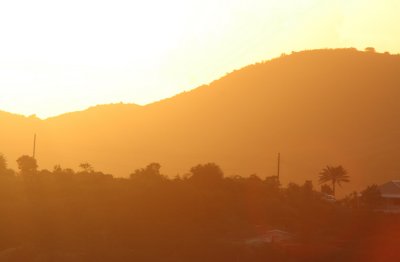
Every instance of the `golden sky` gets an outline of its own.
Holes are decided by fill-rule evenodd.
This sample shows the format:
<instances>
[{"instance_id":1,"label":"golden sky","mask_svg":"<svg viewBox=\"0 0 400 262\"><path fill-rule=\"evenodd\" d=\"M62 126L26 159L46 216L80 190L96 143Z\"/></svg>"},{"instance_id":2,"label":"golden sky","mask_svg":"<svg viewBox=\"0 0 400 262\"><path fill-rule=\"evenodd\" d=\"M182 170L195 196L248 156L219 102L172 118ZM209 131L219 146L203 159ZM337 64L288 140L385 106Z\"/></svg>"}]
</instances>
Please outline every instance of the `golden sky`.
<instances>
[{"instance_id":1,"label":"golden sky","mask_svg":"<svg viewBox=\"0 0 400 262\"><path fill-rule=\"evenodd\" d=\"M318 48L355 47L362 50L371 45L381 52L400 53L400 1L396 0L215 0L124 1L118 0L72 0L66 1L44 0L14 0L0 2L0 110L28 115L35 114L43 118L71 111L80 110L96 104L123 102L146 104L210 82L235 69L293 51Z\"/></svg>"}]
</instances>

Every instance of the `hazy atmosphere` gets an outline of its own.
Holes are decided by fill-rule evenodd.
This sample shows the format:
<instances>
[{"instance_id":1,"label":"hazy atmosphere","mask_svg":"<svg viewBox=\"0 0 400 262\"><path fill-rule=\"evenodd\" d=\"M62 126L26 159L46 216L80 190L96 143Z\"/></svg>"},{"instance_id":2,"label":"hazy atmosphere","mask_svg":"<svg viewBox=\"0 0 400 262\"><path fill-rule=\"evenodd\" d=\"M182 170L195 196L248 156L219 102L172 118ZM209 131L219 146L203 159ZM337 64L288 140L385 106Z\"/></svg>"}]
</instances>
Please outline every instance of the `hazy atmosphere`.
<instances>
[{"instance_id":1,"label":"hazy atmosphere","mask_svg":"<svg viewBox=\"0 0 400 262\"><path fill-rule=\"evenodd\" d=\"M0 110L27 115L35 114L43 118L71 111L81 110L93 105L120 102L146 104L208 83L235 69L294 51L319 48L355 47L361 50L370 45L383 52L399 53L400 39L399 24L400 2L396 0L371 1L355 0L284 0L254 0L150 1L97 1L87 0L57 1L43 0L33 1L3 1L0 5Z\"/></svg>"},{"instance_id":2,"label":"hazy atmosphere","mask_svg":"<svg viewBox=\"0 0 400 262\"><path fill-rule=\"evenodd\" d=\"M0 262L184 262L400 262L400 102L400 1L322 0L298 0L107 1L81 0L59 1L49 0L27 1L16 0L0 2Z\"/></svg>"}]
</instances>

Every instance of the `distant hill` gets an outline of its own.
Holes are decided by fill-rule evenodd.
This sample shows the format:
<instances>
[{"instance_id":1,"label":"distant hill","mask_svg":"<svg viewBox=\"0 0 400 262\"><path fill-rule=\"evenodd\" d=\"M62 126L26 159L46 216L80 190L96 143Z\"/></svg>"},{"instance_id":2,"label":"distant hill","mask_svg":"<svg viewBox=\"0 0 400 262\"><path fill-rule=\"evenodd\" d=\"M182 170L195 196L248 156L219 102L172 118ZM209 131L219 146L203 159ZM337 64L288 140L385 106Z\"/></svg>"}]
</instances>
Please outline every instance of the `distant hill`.
<instances>
[{"instance_id":1,"label":"distant hill","mask_svg":"<svg viewBox=\"0 0 400 262\"><path fill-rule=\"evenodd\" d=\"M119 176L126 176L134 170L154 161L162 163L164 173L172 176L185 173L190 167L199 163L212 161L220 165L227 175L256 173L261 176L276 175L276 153L281 152L281 172L283 183L290 181L302 183L307 179L316 181L319 171L327 165L343 165L349 172L353 182L344 186L344 190L358 189L372 183L379 183L400 177L400 56L370 52L361 52L354 49L304 51L290 54L264 63L255 64L233 72L210 84L146 106L119 104L96 106L85 111L70 113L45 120L40 120L34 117L27 118L0 112L0 151L6 155L11 164L19 155L31 153L33 132L38 134L37 157L41 168L51 168L56 164L76 169L80 162L91 162L96 169Z\"/></svg>"}]
</instances>

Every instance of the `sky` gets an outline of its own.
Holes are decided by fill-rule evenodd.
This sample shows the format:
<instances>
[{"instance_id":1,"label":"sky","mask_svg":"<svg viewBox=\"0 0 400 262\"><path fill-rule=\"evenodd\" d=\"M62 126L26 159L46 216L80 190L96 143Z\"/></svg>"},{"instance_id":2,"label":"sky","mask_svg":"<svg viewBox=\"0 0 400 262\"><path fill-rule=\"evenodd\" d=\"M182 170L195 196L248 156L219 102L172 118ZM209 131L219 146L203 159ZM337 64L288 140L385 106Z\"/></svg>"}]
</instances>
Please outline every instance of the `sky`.
<instances>
[{"instance_id":1,"label":"sky","mask_svg":"<svg viewBox=\"0 0 400 262\"><path fill-rule=\"evenodd\" d=\"M354 47L362 51L367 47L374 47L379 52L400 53L400 1L396 0L181 0L162 1L158 0L137 1L107 0L70 0L66 1L48 0L14 0L0 2L0 110L26 115L34 114L42 118L58 115L67 112L81 110L97 104L120 103L134 103L144 105L209 83L236 69L276 57L283 53L308 49Z\"/></svg>"}]
</instances>

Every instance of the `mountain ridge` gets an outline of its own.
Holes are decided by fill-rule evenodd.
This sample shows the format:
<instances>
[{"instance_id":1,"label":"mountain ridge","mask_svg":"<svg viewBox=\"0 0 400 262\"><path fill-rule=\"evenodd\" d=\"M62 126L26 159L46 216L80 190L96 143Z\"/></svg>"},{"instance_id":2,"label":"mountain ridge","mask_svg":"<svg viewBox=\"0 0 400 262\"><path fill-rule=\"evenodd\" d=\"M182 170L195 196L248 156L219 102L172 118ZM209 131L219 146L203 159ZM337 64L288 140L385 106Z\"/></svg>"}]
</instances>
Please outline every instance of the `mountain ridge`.
<instances>
[{"instance_id":1,"label":"mountain ridge","mask_svg":"<svg viewBox=\"0 0 400 262\"><path fill-rule=\"evenodd\" d=\"M80 112L67 114L28 124L20 124L25 131L7 133L12 139L0 141L5 155L15 157L29 151L33 129L38 133L38 157L40 165L47 168L60 163L66 166L76 167L78 163L88 161L99 169L120 176L126 176L135 169L154 161L160 162L168 175L182 174L195 164L210 161L220 164L226 175L256 173L261 176L274 175L276 168L276 153L281 151L283 181L303 182L307 179L316 181L319 171L328 164L341 164L348 169L353 182L348 188L357 189L371 183L379 183L398 176L400 169L396 156L400 151L400 144L396 140L400 134L400 127L396 122L400 114L400 107L397 102L400 97L400 56L370 52L363 52L352 49L334 49L330 50L313 50L297 52L236 70L207 85L143 106L120 104L98 106ZM10 140L19 145L13 147ZM377 176L378 171L385 174Z\"/></svg>"}]
</instances>

